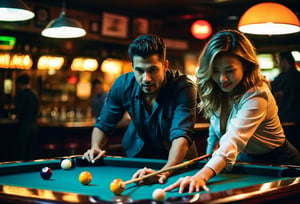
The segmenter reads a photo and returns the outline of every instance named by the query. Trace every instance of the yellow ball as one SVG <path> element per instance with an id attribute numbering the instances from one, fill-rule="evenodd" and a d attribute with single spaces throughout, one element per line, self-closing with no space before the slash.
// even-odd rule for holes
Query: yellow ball
<path id="1" fill-rule="evenodd" d="M 91 173 L 87 171 L 84 171 L 80 173 L 79 178 L 80 183 L 82 183 L 84 185 L 88 185 L 92 180 L 92 175 Z"/>
<path id="2" fill-rule="evenodd" d="M 120 179 L 114 179 L 110 184 L 110 189 L 115 195 L 119 195 L 125 190 L 125 186 L 124 182 Z"/>

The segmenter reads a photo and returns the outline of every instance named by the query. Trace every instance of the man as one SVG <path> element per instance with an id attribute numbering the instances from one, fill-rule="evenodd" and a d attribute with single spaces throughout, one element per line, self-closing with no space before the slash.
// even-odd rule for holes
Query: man
<path id="1" fill-rule="evenodd" d="M 93 118 L 97 118 L 99 115 L 102 109 L 104 102 L 106 98 L 107 94 L 104 90 L 102 81 L 100 79 L 96 79 L 92 81 L 93 96 L 92 97 L 92 114 Z"/>
<path id="2" fill-rule="evenodd" d="M 30 86 L 30 78 L 27 74 L 23 74 L 18 77 L 16 81 L 19 91 L 16 97 L 16 113 L 19 123 L 18 137 L 17 144 L 18 149 L 17 152 L 19 153 L 18 160 L 30 160 L 35 159 L 36 141 L 37 140 L 38 128 L 37 120 L 39 111 L 39 101 L 36 93 Z"/>
<path id="3" fill-rule="evenodd" d="M 280 52 L 279 55 L 279 67 L 281 72 L 271 83 L 272 91 L 276 97 L 277 95 L 277 100 L 279 108 L 279 116 L 286 135 L 289 141 L 300 151 L 300 105 L 299 107 L 300 101 L 300 72 L 296 69 L 295 60 L 290 52 Z"/>
<path id="4" fill-rule="evenodd" d="M 196 110 L 197 89 L 194 83 L 185 76 L 176 71 L 172 71 L 168 69 L 168 60 L 166 60 L 166 47 L 162 39 L 156 35 L 149 34 L 137 37 L 130 45 L 128 51 L 132 64 L 133 72 L 122 75 L 117 79 L 109 92 L 100 116 L 98 117 L 92 133 L 91 148 L 83 156 L 84 159 L 93 162 L 105 155 L 106 151 L 102 149 L 105 144 L 107 137 L 120 119 L 122 118 L 125 111 L 129 113 L 131 121 L 123 138 L 122 143 L 128 157 L 135 157 L 167 159 L 167 163 L 163 168 L 175 165 L 182 162 L 185 158 L 198 156 L 197 155 L 193 139 L 193 127 L 195 122 Z M 159 175 L 148 182 L 154 182 L 158 181 L 162 184 L 170 174 Z M 133 177 L 136 178 L 155 171 L 145 168 L 138 171 Z"/>

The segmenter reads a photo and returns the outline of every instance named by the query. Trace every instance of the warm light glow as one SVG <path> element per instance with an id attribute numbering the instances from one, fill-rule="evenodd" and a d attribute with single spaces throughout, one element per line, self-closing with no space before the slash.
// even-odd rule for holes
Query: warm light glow
<path id="1" fill-rule="evenodd" d="M 23 1 L 19 0 L 1 0 L 0 3 L 0 21 L 6 21 L 10 22 L 19 21 L 25 21 L 31 19 L 35 16 L 34 12 L 31 11 Z"/>
<path id="2" fill-rule="evenodd" d="M 191 27 L 191 32 L 194 37 L 198 39 L 205 39 L 209 37 L 212 33 L 212 28 L 209 22 L 208 22 L 204 20 L 198 20 L 194 22 Z"/>
<path id="3" fill-rule="evenodd" d="M 3 87 L 5 95 L 6 94 L 10 94 L 12 91 L 12 80 L 10 79 L 4 79 L 4 87 Z"/>
<path id="4" fill-rule="evenodd" d="M 82 99 L 86 99 L 90 98 L 91 92 L 91 83 L 89 82 L 83 81 L 79 81 L 76 87 L 76 94 L 78 98 Z"/>
<path id="5" fill-rule="evenodd" d="M 300 52 L 298 51 L 292 51 L 291 53 L 297 63 L 298 62 L 300 61 Z"/>
<path id="6" fill-rule="evenodd" d="M 64 63 L 64 57 L 54 56 L 48 56 L 44 55 L 39 58 L 37 66 L 38 70 L 60 70 L 62 67 Z"/>
<path id="7" fill-rule="evenodd" d="M 130 72 L 132 72 L 132 65 L 131 61 L 127 60 L 123 61 L 123 63 L 122 74 Z"/>
<path id="8" fill-rule="evenodd" d="M 260 68 L 265 69 L 272 69 L 274 66 L 274 62 L 272 54 L 259 54 L 257 55 L 259 66 L 260 64 Z"/>
<path id="9" fill-rule="evenodd" d="M 109 59 L 104 60 L 101 66 L 101 69 L 103 72 L 112 74 L 117 75 L 121 74 L 122 70 L 122 61 L 117 59 L 107 58 Z"/>
<path id="10" fill-rule="evenodd" d="M 96 59 L 88 58 L 74 58 L 71 65 L 71 70 L 74 71 L 95 71 L 98 67 L 99 65 L 97 60 Z"/>
<path id="11" fill-rule="evenodd" d="M 3 188 L 3 192 L 8 195 L 25 196 L 23 197 L 34 198 L 42 198 L 51 201 L 57 200 L 58 199 L 54 193 L 53 192 L 53 191 L 41 189 L 31 189 L 23 187 L 12 186 L 8 186 L 4 185 Z M 62 197 L 61 198 L 62 200 L 67 202 L 78 203 L 79 201 L 78 195 L 74 193 L 64 193 Z"/>
<path id="12" fill-rule="evenodd" d="M 79 77 L 79 81 L 76 86 L 76 94 L 79 99 L 89 99 L 91 95 L 92 86 L 91 83 L 91 79 L 92 73 L 90 72 L 80 72 Z"/>
<path id="13" fill-rule="evenodd" d="M 3 53 L 1 54 L 0 55 L 0 67 L 2 68 L 19 69 L 29 69 L 31 68 L 33 64 L 33 60 L 32 59 L 29 55 L 23 54 L 11 54 Z"/>
<path id="14" fill-rule="evenodd" d="M 300 26 L 298 18 L 290 9 L 280 4 L 276 3 L 268 2 L 264 2 L 266 3 L 261 3 L 257 4 L 250 8 L 244 13 L 240 19 L 238 26 L 239 30 L 245 33 L 263 35 L 275 35 L 295 33 L 300 31 Z"/>

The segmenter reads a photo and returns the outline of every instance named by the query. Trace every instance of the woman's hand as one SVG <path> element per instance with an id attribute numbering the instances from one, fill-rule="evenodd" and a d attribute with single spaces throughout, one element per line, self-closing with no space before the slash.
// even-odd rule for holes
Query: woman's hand
<path id="1" fill-rule="evenodd" d="M 169 173 L 167 172 L 164 173 L 155 175 L 145 179 L 139 181 L 138 183 L 139 185 L 144 184 L 149 184 L 158 183 L 162 184 L 165 183 L 169 175 Z M 152 173 L 156 172 L 156 171 L 150 168 L 148 168 L 144 167 L 143 169 L 139 169 L 132 177 L 132 179 L 140 178 Z"/>
<path id="2" fill-rule="evenodd" d="M 178 187 L 179 187 L 179 193 L 183 193 L 186 188 L 188 188 L 188 192 L 191 193 L 195 192 L 194 191 L 198 192 L 202 189 L 201 188 L 205 190 L 206 191 L 210 191 L 210 190 L 206 185 L 206 180 L 203 178 L 195 175 L 193 176 L 188 176 L 180 178 L 174 183 L 164 189 L 166 191 L 170 191 Z"/>
<path id="3" fill-rule="evenodd" d="M 87 150 L 83 155 L 82 159 L 85 159 L 92 163 L 93 163 L 97 160 L 103 157 L 106 153 L 106 151 L 104 150 L 99 149 L 101 148 L 96 148 L 92 147 L 92 148 Z"/>

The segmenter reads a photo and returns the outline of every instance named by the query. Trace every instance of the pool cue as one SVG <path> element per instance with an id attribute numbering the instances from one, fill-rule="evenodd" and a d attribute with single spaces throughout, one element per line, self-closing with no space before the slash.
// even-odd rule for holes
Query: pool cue
<path id="1" fill-rule="evenodd" d="M 129 180 L 122 183 L 126 185 L 131 183 L 140 181 L 156 175 L 159 174 L 169 171 L 179 169 L 187 166 L 192 164 L 196 162 L 207 158 L 211 156 L 213 154 L 207 154 L 200 156 L 190 160 L 184 162 L 173 166 L 171 166 L 165 169 L 154 172 L 150 174 L 145 175 L 145 176 Z"/>

